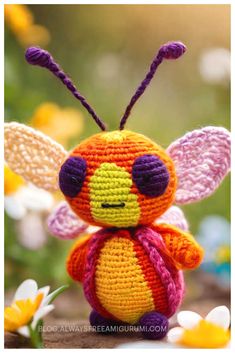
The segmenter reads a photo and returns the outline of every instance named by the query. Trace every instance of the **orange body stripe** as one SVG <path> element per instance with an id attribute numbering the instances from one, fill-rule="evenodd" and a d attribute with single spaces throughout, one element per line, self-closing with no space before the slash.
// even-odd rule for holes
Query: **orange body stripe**
<path id="1" fill-rule="evenodd" d="M 87 251 L 88 253 L 88 243 L 90 239 L 91 235 L 90 234 L 85 236 L 78 240 L 72 248 L 67 258 L 66 265 L 67 271 L 69 275 L 73 278 L 73 280 L 81 282 L 83 281 L 83 277 L 85 270 Z"/>

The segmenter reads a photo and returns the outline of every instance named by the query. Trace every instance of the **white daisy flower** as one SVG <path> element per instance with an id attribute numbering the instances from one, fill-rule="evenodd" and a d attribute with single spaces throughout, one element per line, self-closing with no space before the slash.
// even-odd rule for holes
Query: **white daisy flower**
<path id="1" fill-rule="evenodd" d="M 186 346 L 194 348 L 217 348 L 228 347 L 230 339 L 230 334 L 229 330 L 230 322 L 230 313 L 229 309 L 225 306 L 219 306 L 211 310 L 205 318 L 203 318 L 195 312 L 191 311 L 183 311 L 179 312 L 177 316 L 177 320 L 180 326 L 172 329 L 168 331 L 167 337 L 169 343 L 175 343 Z"/>
<path id="2" fill-rule="evenodd" d="M 16 220 L 20 220 L 26 215 L 27 211 L 33 211 L 37 212 L 48 211 L 52 208 L 54 202 L 53 197 L 50 193 L 42 189 L 40 189 L 31 184 L 26 184 L 23 179 L 12 171 L 11 171 L 9 167 L 5 165 L 4 170 L 4 205 L 6 213 L 12 218 Z"/>

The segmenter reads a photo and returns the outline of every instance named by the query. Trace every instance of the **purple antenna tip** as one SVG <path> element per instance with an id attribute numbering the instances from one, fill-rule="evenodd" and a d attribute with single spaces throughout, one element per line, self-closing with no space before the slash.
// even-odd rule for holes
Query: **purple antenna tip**
<path id="1" fill-rule="evenodd" d="M 42 49 L 39 47 L 30 47 L 26 50 L 25 55 L 25 57 L 28 63 L 32 65 L 36 65 L 49 68 L 52 63 L 52 59 L 53 60 L 50 54 L 46 50 Z"/>
<path id="2" fill-rule="evenodd" d="M 160 56 L 166 59 L 176 59 L 183 55 L 184 54 L 186 50 L 186 46 L 181 42 L 168 42 L 161 47 L 159 51 L 159 56 Z"/>
<path id="3" fill-rule="evenodd" d="M 26 60 L 29 64 L 34 65 L 40 66 L 46 68 L 54 74 L 67 88 L 73 95 L 77 99 L 78 99 L 88 112 L 93 118 L 97 124 L 102 130 L 106 130 L 105 124 L 103 122 L 97 115 L 93 109 L 86 100 L 80 93 L 75 86 L 69 77 L 64 72 L 55 61 L 49 52 L 39 47 L 31 47 L 26 50 L 25 55 Z"/>
<path id="4" fill-rule="evenodd" d="M 157 54 L 154 58 L 152 62 L 149 70 L 146 75 L 144 79 L 141 83 L 132 97 L 126 109 L 122 118 L 121 119 L 119 128 L 122 130 L 123 129 L 128 118 L 134 105 L 139 98 L 144 92 L 147 87 L 153 78 L 156 71 L 158 67 L 164 60 L 165 59 L 176 59 L 183 55 L 186 50 L 186 46 L 183 43 L 179 42 L 169 42 L 160 47 L 160 49 Z"/>

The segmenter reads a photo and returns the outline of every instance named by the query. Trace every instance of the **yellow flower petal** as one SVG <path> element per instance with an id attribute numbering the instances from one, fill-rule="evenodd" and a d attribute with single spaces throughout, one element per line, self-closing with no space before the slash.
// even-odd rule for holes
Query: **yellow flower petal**
<path id="1" fill-rule="evenodd" d="M 32 25 L 27 28 L 28 29 L 23 30 L 18 34 L 18 38 L 22 45 L 24 46 L 28 46 L 28 45 L 32 46 L 33 45 L 37 45 L 39 42 L 40 44 L 40 45 L 44 46 L 48 44 L 50 40 L 50 35 L 47 29 L 44 27 L 40 25 Z"/>
<path id="2" fill-rule="evenodd" d="M 179 342 L 179 343 L 189 347 L 198 348 L 221 348 L 226 346 L 230 339 L 230 333 L 228 330 L 224 330 L 223 328 L 213 324 L 205 320 L 201 320 L 197 326 L 191 330 L 185 329 L 183 334 Z"/>
<path id="3" fill-rule="evenodd" d="M 35 311 L 38 309 L 42 301 L 44 296 L 43 292 L 39 292 L 41 293 L 38 293 L 34 302 L 35 307 Z"/>
<path id="4" fill-rule="evenodd" d="M 10 307 L 6 307 L 4 311 L 4 322 L 5 330 L 13 332 L 17 330 L 18 328 L 28 324 L 32 319 L 34 315 L 38 309 L 41 303 L 44 296 L 43 293 L 39 293 L 36 297 L 34 301 L 30 299 L 20 300 L 14 301 Z"/>
<path id="5" fill-rule="evenodd" d="M 12 320 L 8 318 L 4 317 L 4 330 L 8 332 L 15 332 L 18 328 L 19 326 L 18 321 Z"/>
<path id="6" fill-rule="evenodd" d="M 6 307 L 4 311 L 4 327 L 6 331 L 14 331 L 20 326 L 21 314 L 19 310 L 13 307 Z"/>
<path id="7" fill-rule="evenodd" d="M 23 5 L 20 5 L 14 4 L 12 5 L 5 5 L 4 9 L 5 11 L 5 18 L 6 22 L 14 33 L 18 33 L 24 30 L 33 24 L 33 16 L 31 12 L 27 6 Z"/>
<path id="8" fill-rule="evenodd" d="M 5 5 L 5 19 L 8 26 L 15 35 L 19 40 L 23 46 L 32 45 L 39 45 L 37 44 L 45 45 L 49 42 L 50 38 L 49 32 L 45 27 L 38 25 L 34 24 L 34 18 L 32 13 L 29 8 L 25 5 L 19 4 L 15 4 L 11 5 Z"/>
<path id="9" fill-rule="evenodd" d="M 25 184 L 25 183 L 22 177 L 16 174 L 6 165 L 4 165 L 4 194 L 7 195 L 14 194 L 19 188 Z"/>
<path id="10" fill-rule="evenodd" d="M 44 133 L 63 145 L 66 146 L 69 140 L 69 139 L 77 137 L 81 132 L 83 128 L 83 118 L 82 114 L 78 111 L 74 109 L 70 108 L 66 108 L 62 109 L 55 104 L 48 102 L 39 106 L 31 119 L 31 126 L 42 131 Z"/>

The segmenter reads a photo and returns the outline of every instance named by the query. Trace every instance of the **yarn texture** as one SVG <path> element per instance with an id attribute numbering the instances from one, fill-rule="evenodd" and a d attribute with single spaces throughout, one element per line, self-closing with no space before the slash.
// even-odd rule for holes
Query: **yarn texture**
<path id="1" fill-rule="evenodd" d="M 70 169 L 68 168 L 71 158 L 75 158 L 86 161 L 86 176 L 79 193 L 76 186 L 81 185 L 81 180 L 79 180 L 80 171 L 76 174 L 78 179 L 74 186 L 72 180 L 69 187 L 69 192 L 77 196 L 71 197 L 68 196 L 66 190 L 62 189 L 69 204 L 75 213 L 87 223 L 99 226 L 105 226 L 126 227 L 135 226 L 139 224 L 149 225 L 160 216 L 170 207 L 174 200 L 177 183 L 177 179 L 173 162 L 162 148 L 144 136 L 127 130 L 120 131 L 103 132 L 93 136 L 84 141 L 73 150 L 61 169 L 60 176 L 60 184 L 67 182 L 63 175 L 65 168 L 70 178 L 74 172 L 74 164 Z"/>
<path id="2" fill-rule="evenodd" d="M 175 200 L 176 204 L 184 204 L 194 202 L 202 199 L 213 193 L 230 170 L 230 154 L 231 156 L 230 148 L 231 142 L 230 135 L 227 130 L 221 127 L 205 127 L 205 128 L 187 133 L 187 134 L 169 146 L 167 152 L 174 161 L 179 182 Z"/>
<path id="3" fill-rule="evenodd" d="M 184 293 L 183 270 L 193 269 L 199 266 L 203 257 L 203 250 L 188 231 L 188 224 L 182 211 L 172 204 L 185 204 L 198 201 L 213 194 L 230 170 L 230 134 L 226 129 L 219 127 L 208 127 L 190 132 L 172 143 L 166 150 L 143 135 L 123 129 L 134 105 L 144 92 L 153 78 L 160 64 L 166 60 L 177 59 L 185 53 L 186 47 L 182 42 L 170 42 L 162 45 L 155 56 L 145 77 L 140 83 L 126 108 L 120 121 L 119 130 L 107 132 L 105 125 L 87 101 L 77 89 L 69 77 L 57 64 L 50 53 L 38 47 L 32 47 L 27 50 L 25 56 L 28 63 L 46 68 L 57 77 L 89 113 L 102 131 L 80 143 L 68 153 L 57 143 L 42 133 L 18 123 L 5 123 L 5 161 L 13 171 L 38 187 L 51 191 L 61 190 L 66 200 L 55 209 L 48 219 L 48 227 L 52 234 L 62 239 L 73 239 L 79 236 L 68 255 L 66 264 L 68 273 L 75 281 L 82 283 L 85 296 L 92 308 L 90 321 L 97 331 L 99 326 L 106 327 L 123 323 L 143 326 L 145 337 L 149 339 L 162 339 L 168 330 L 168 319 L 179 309 Z M 95 231 L 90 235 L 91 225 L 96 226 Z M 156 330 L 164 326 L 166 330 Z M 151 331 L 152 326 L 156 329 Z"/>
<path id="4" fill-rule="evenodd" d="M 168 332 L 168 328 L 169 326 L 168 321 L 165 316 L 155 312 L 151 312 L 146 314 L 141 318 L 140 322 L 140 326 L 144 328 L 145 329 L 144 333 L 144 337 L 148 339 L 158 340 L 164 338 L 167 332 Z M 155 327 L 155 330 L 153 330 L 153 327 Z"/>
<path id="5" fill-rule="evenodd" d="M 179 207 L 175 206 L 171 206 L 165 213 L 154 221 L 153 225 L 162 224 L 160 223 L 170 224 L 184 231 L 184 232 L 188 232 L 189 230 L 189 226 L 187 221 L 183 213 L 183 212 Z"/>
<path id="6" fill-rule="evenodd" d="M 61 80 L 61 81 L 68 89 L 74 96 L 75 98 L 79 100 L 84 107 L 89 113 L 93 118 L 102 131 L 106 129 L 105 125 L 102 121 L 98 116 L 90 105 L 77 89 L 69 77 L 64 72 L 55 61 L 49 52 L 38 47 L 31 47 L 26 50 L 25 57 L 28 63 L 32 65 L 37 65 L 49 69 L 55 76 Z"/>
<path id="7" fill-rule="evenodd" d="M 49 191 L 54 191 L 58 190 L 58 170 L 62 164 L 67 155 L 67 153 L 62 146 L 38 131 L 19 123 L 11 122 L 13 123 L 5 123 L 5 138 L 4 142 L 5 158 L 10 168 L 17 174 L 23 176 L 25 180 L 34 183 L 37 187 L 45 189 Z"/>
<path id="8" fill-rule="evenodd" d="M 157 311 L 169 317 L 174 313 L 180 304 L 184 293 L 184 287 L 182 273 L 178 271 L 160 235 L 150 228 L 140 227 L 135 230 L 113 229 L 101 230 L 91 236 L 85 237 L 76 244 L 69 255 L 67 261 L 67 268 L 69 273 L 75 280 L 82 281 L 85 295 L 91 306 L 104 317 L 129 323 L 137 323 L 142 316 L 147 312 L 152 311 Z M 79 263 L 79 272 L 77 267 Z"/>
<path id="9" fill-rule="evenodd" d="M 61 239 L 73 239 L 85 232 L 89 225 L 80 220 L 68 206 L 67 202 L 61 202 L 53 211 L 48 218 L 47 222 L 48 228 L 51 234 Z"/>

